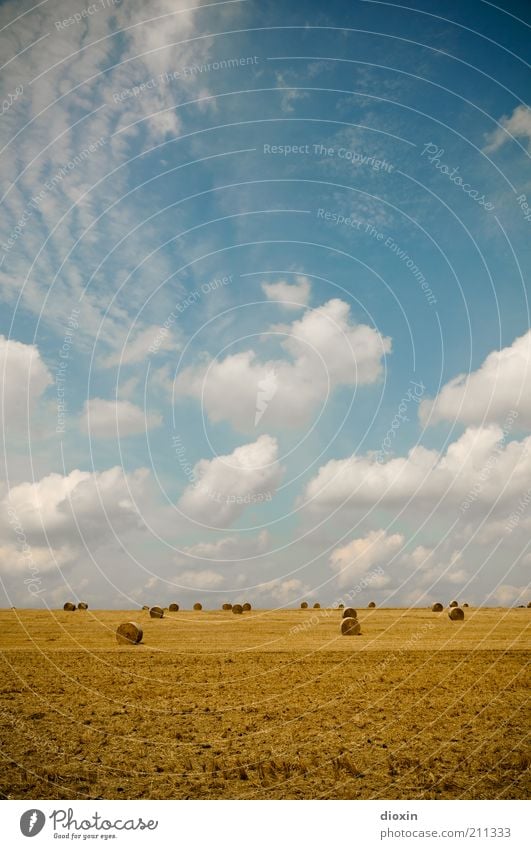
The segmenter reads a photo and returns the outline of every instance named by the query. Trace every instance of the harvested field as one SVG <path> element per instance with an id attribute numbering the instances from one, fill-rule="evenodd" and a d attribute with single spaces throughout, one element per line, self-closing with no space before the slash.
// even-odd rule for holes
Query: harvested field
<path id="1" fill-rule="evenodd" d="M 470 609 L 463 623 L 425 610 L 380 609 L 357 612 L 363 634 L 350 640 L 340 636 L 341 611 L 254 611 L 247 617 L 188 611 L 160 620 L 151 619 L 148 611 L 45 612 L 0 610 L 1 655 L 0 730 L 4 766 L 0 780 L 0 794 L 5 798 L 30 799 L 134 798 L 303 798 L 402 799 L 435 798 L 522 798 L 528 794 L 530 757 L 523 744 L 528 727 L 526 663 L 531 615 L 528 609 Z M 117 645 L 116 627 L 131 618 L 143 628 L 143 642 L 137 646 Z"/>

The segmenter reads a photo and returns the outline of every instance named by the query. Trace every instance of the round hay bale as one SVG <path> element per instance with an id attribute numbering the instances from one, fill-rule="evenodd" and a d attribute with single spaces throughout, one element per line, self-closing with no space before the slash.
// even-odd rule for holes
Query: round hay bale
<path id="1" fill-rule="evenodd" d="M 316 602 L 315 604 L 314 602 L 313 608 L 316 609 L 320 609 L 320 603 Z"/>
<path id="2" fill-rule="evenodd" d="M 304 601 L 300 604 L 301 609 L 308 609 L 308 603 Z"/>
<path id="3" fill-rule="evenodd" d="M 376 603 L 373 601 L 372 601 L 368 603 L 368 608 L 376 608 Z"/>
<path id="4" fill-rule="evenodd" d="M 458 601 L 454 600 L 450 602 L 449 607 L 451 608 L 458 607 Z"/>
<path id="5" fill-rule="evenodd" d="M 202 609 L 202 604 L 198 602 L 196 602 L 193 606 L 193 610 L 196 611 L 201 611 Z"/>
<path id="6" fill-rule="evenodd" d="M 88 608 L 88 604 L 84 602 L 79 602 L 78 605 L 78 609 L 81 610 L 87 610 Z"/>
<path id="7" fill-rule="evenodd" d="M 529 603 L 528 601 L 527 608 L 531 608 L 531 600 Z"/>
<path id="8" fill-rule="evenodd" d="M 342 615 L 342 619 L 353 618 L 353 619 L 357 619 L 357 611 L 354 609 L 349 607 L 349 608 L 344 609 Z"/>
<path id="9" fill-rule="evenodd" d="M 361 634 L 361 628 L 357 618 L 347 618 L 342 620 L 341 625 L 341 634 L 349 636 L 353 635 L 357 635 Z"/>
<path id="10" fill-rule="evenodd" d="M 442 604 L 437 602 L 438 603 L 434 603 L 431 608 L 432 612 L 442 612 L 443 610 L 443 606 Z"/>
<path id="11" fill-rule="evenodd" d="M 149 609 L 149 614 L 151 618 L 162 619 L 164 616 L 164 612 L 162 608 L 158 606 L 154 606 Z"/>
<path id="12" fill-rule="evenodd" d="M 345 606 L 343 605 L 345 604 L 339 604 L 338 607 L 339 610 L 343 610 Z"/>
<path id="13" fill-rule="evenodd" d="M 247 602 L 242 605 L 243 612 L 247 612 L 251 611 L 251 604 Z"/>
<path id="14" fill-rule="evenodd" d="M 467 603 L 465 603 L 461 606 L 464 608 L 468 608 L 469 606 L 469 604 Z"/>
<path id="15" fill-rule="evenodd" d="M 171 603 L 169 606 L 169 611 L 174 612 L 178 612 L 179 610 L 179 605 L 176 603 Z"/>
<path id="16" fill-rule="evenodd" d="M 458 607 L 452 607 L 448 612 L 449 618 L 453 621 L 463 621 L 465 617 L 464 611 Z"/>
<path id="17" fill-rule="evenodd" d="M 149 611 L 149 605 L 143 605 L 142 608 L 142 610 L 147 611 Z"/>
<path id="18" fill-rule="evenodd" d="M 236 604 L 232 606 L 232 612 L 235 614 L 241 614 L 243 613 L 243 609 L 242 605 L 238 604 Z"/>
<path id="19" fill-rule="evenodd" d="M 66 602 L 63 606 L 63 610 L 68 611 L 74 611 L 76 610 L 76 606 L 74 603 L 70 602 Z"/>
<path id="20" fill-rule="evenodd" d="M 142 641 L 143 635 L 142 627 L 133 622 L 126 622 L 119 625 L 116 632 L 116 639 L 119 644 L 130 645 L 137 645 Z"/>
<path id="21" fill-rule="evenodd" d="M 222 604 L 222 610 L 226 611 L 230 611 L 232 608 L 232 604 L 230 603 L 226 603 Z"/>

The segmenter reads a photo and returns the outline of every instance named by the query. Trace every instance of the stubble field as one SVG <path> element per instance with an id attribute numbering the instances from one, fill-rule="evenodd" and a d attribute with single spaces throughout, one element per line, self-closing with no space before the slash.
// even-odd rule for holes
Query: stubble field
<path id="1" fill-rule="evenodd" d="M 362 636 L 339 636 L 340 610 L 253 611 L 237 617 L 230 612 L 177 612 L 153 621 L 145 611 L 0 611 L 1 684 L 0 699 L 1 794 L 3 798 L 61 799 L 106 798 L 318 799 L 525 798 L 529 796 L 529 632 L 531 609 L 467 609 L 464 623 L 450 621 L 446 612 L 392 609 L 359 610 Z M 116 625 L 129 619 L 140 623 L 145 637 L 140 646 L 118 646 L 115 639 Z"/>

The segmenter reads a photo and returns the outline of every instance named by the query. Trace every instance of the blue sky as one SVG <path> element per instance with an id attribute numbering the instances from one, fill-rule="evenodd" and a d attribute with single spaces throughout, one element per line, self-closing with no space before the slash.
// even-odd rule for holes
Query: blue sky
<path id="1" fill-rule="evenodd" d="M 529 11 L 525 4 L 416 2 L 408 8 L 382 2 L 268 4 L 244 1 L 204 4 L 174 0 L 73 2 L 0 3 L 2 113 L 0 263 L 3 467 L 0 476 L 0 558 L 4 605 L 55 607 L 73 596 L 101 608 L 202 600 L 207 607 L 249 598 L 256 606 L 299 605 L 302 599 L 336 603 L 347 594 L 362 604 L 422 605 L 456 596 L 472 603 L 528 603 L 531 432 L 529 278 L 531 112 L 529 108 Z"/>

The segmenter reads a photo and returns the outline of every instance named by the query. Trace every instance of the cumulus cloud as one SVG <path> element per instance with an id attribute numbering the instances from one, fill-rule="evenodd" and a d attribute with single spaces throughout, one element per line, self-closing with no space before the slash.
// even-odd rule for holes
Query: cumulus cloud
<path id="1" fill-rule="evenodd" d="M 522 441 L 504 442 L 502 429 L 494 424 L 484 428 L 468 428 L 462 436 L 450 445 L 445 453 L 416 446 L 404 457 L 397 457 L 385 463 L 378 463 L 372 455 L 353 456 L 343 459 L 330 461 L 320 468 L 317 474 L 306 487 L 305 498 L 310 499 L 314 508 L 329 509 L 344 505 L 366 508 L 375 506 L 403 508 L 409 503 L 416 509 L 427 509 L 439 502 L 439 509 L 449 506 L 454 511 L 464 504 L 471 513 L 477 508 L 498 504 L 503 510 L 517 495 L 526 491 L 531 473 L 531 436 Z"/>
<path id="2" fill-rule="evenodd" d="M 129 401 L 123 400 L 106 400 L 99 398 L 92 398 L 85 402 L 80 422 L 80 427 L 85 433 L 89 433 L 91 437 L 104 439 L 139 434 L 161 425 L 163 419 L 159 414 L 147 412 Z"/>
<path id="3" fill-rule="evenodd" d="M 513 409 L 519 413 L 518 425 L 531 429 L 531 330 L 514 341 L 511 346 L 490 353 L 477 371 L 467 374 L 461 374 L 449 381 L 433 400 L 424 400 L 419 407 L 419 414 L 423 424 L 435 424 L 443 420 L 458 421 L 468 424 L 477 424 L 485 422 L 504 422 Z"/>
<path id="4" fill-rule="evenodd" d="M 393 559 L 403 547 L 405 540 L 404 536 L 400 534 L 393 534 L 389 535 L 382 529 L 369 532 L 366 536 L 354 539 L 346 545 L 337 548 L 330 554 L 330 568 L 337 573 L 338 586 L 345 587 L 358 582 L 361 578 L 370 579 L 370 586 L 377 587 L 385 586 L 389 581 L 389 576 L 381 574 L 387 568 L 389 561 Z"/>
<path id="5" fill-rule="evenodd" d="M 185 589 L 204 589 L 206 590 L 219 588 L 224 582 L 224 576 L 220 573 L 213 570 L 186 570 L 174 576 L 172 582 Z"/>
<path id="6" fill-rule="evenodd" d="M 487 143 L 484 148 L 484 152 L 491 153 L 497 150 L 513 137 L 526 140 L 531 150 L 531 108 L 525 105 L 518 105 L 509 117 L 503 116 L 500 121 L 501 126 L 487 136 Z"/>
<path id="7" fill-rule="evenodd" d="M 257 588 L 257 594 L 260 599 L 260 603 L 267 607 L 268 605 L 292 607 L 301 597 L 310 595 L 309 587 L 300 580 L 295 578 L 288 578 L 286 579 L 276 579 L 260 584 Z"/>
<path id="8" fill-rule="evenodd" d="M 503 584 L 496 588 L 489 597 L 490 603 L 496 603 L 502 606 L 506 606 L 516 604 L 527 604 L 530 593 L 530 588 L 529 584 L 522 586 L 515 586 L 508 584 Z"/>
<path id="9" fill-rule="evenodd" d="M 297 275 L 295 284 L 287 282 L 283 280 L 272 283 L 262 282 L 262 289 L 268 300 L 275 301 L 283 308 L 296 310 L 308 305 L 311 291 L 311 285 L 309 279 L 305 276 L 301 275 Z"/>
<path id="10" fill-rule="evenodd" d="M 143 523 L 139 510 L 145 502 L 146 488 L 149 477 L 148 469 L 140 469 L 127 473 L 119 466 L 104 471 L 92 473 L 75 469 L 66 476 L 55 473 L 50 474 L 35 482 L 25 482 L 12 487 L 0 503 L 0 532 L 5 540 L 9 538 L 14 515 L 27 536 L 36 545 L 42 545 L 45 538 L 54 545 L 81 544 L 81 534 L 90 546 L 97 547 L 112 536 L 113 531 L 119 533 L 127 529 L 142 527 Z"/>
<path id="11" fill-rule="evenodd" d="M 243 432 L 253 431 L 257 420 L 260 386 L 269 385 L 274 375 L 275 390 L 260 418 L 262 425 L 294 428 L 306 424 L 319 405 L 325 402 L 329 393 L 339 386 L 361 386 L 376 382 L 382 374 L 384 356 L 391 351 L 391 340 L 367 325 L 351 323 L 349 304 L 334 298 L 317 309 L 306 311 L 302 317 L 290 324 L 273 326 L 273 332 L 281 334 L 282 346 L 291 359 L 262 361 L 254 350 L 249 350 L 218 360 L 208 359 L 199 365 L 186 368 L 178 375 L 175 385 L 176 394 L 201 400 L 211 422 L 229 421 L 236 430 Z"/>
<path id="12" fill-rule="evenodd" d="M 256 442 L 239 446 L 229 455 L 218 456 L 211 460 L 202 459 L 193 468 L 193 483 L 187 487 L 177 505 L 184 514 L 194 520 L 211 526 L 224 527 L 233 523 L 244 511 L 247 507 L 266 502 L 271 500 L 281 479 L 283 471 L 278 461 L 278 445 L 276 439 L 266 435 L 261 435 Z"/>
<path id="13" fill-rule="evenodd" d="M 269 533 L 264 529 L 256 536 L 225 536 L 215 542 L 200 542 L 184 548 L 182 556 L 178 555 L 175 560 L 178 563 L 187 562 L 190 558 L 221 562 L 235 562 L 247 559 L 266 552 L 269 542 Z"/>
<path id="14" fill-rule="evenodd" d="M 0 420 L 0 426 L 2 430 L 7 425 L 16 423 L 19 428 L 29 415 L 35 411 L 39 401 L 46 390 L 53 382 L 51 374 L 42 360 L 38 349 L 35 345 L 27 344 L 10 339 L 0 334 L 0 385 L 1 389 Z"/>

